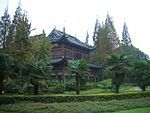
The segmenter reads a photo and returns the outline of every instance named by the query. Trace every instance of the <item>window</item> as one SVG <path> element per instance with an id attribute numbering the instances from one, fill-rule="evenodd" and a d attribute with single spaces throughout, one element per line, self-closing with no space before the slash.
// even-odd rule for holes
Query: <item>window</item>
<path id="1" fill-rule="evenodd" d="M 81 59 L 82 57 L 83 56 L 79 53 L 74 53 L 74 58 L 77 59 Z"/>
<path id="2" fill-rule="evenodd" d="M 52 58 L 56 58 L 61 57 L 61 51 L 59 50 L 54 50 L 56 51 L 52 51 Z"/>

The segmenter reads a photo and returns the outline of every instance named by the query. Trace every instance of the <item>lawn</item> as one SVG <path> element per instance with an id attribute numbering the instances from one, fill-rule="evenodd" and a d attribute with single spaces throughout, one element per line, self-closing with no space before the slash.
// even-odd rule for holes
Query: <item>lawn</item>
<path id="1" fill-rule="evenodd" d="M 131 99 L 121 100 L 101 101 L 92 101 L 78 102 L 74 102 L 56 103 L 49 103 L 31 102 L 23 102 L 14 104 L 2 105 L 0 107 L 0 113 L 100 113 L 113 112 L 122 110 L 126 110 L 138 108 L 150 107 L 150 97 L 146 97 L 148 98 Z"/>
<path id="2" fill-rule="evenodd" d="M 107 89 L 97 88 L 94 88 L 90 89 L 82 90 L 81 89 L 80 94 L 104 94 L 102 93 L 107 94 L 109 93 L 110 95 L 112 93 L 111 89 Z M 136 86 L 126 85 L 122 85 L 120 88 L 120 92 L 135 92 L 136 91 L 137 92 L 142 90 L 140 89 Z M 74 91 L 66 91 L 65 94 L 67 94 L 68 95 L 69 94 L 74 95 L 77 93 Z M 150 87 L 149 87 L 145 90 L 150 90 Z"/>
<path id="3" fill-rule="evenodd" d="M 139 108 L 128 110 L 121 110 L 123 111 L 113 112 L 114 113 L 150 113 L 150 107 L 148 108 Z"/>

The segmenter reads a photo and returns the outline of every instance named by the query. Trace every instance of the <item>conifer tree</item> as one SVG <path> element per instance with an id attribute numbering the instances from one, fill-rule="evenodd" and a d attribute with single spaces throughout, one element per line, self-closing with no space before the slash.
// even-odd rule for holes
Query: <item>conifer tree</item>
<path id="1" fill-rule="evenodd" d="M 7 39 L 8 37 L 9 31 L 11 24 L 10 15 L 8 13 L 8 9 L 5 9 L 4 15 L 1 17 L 0 26 L 0 47 L 4 49 L 5 51 Z"/>
<path id="2" fill-rule="evenodd" d="M 131 46 L 132 44 L 131 45 L 131 40 L 128 30 L 128 28 L 125 22 L 124 23 L 122 35 L 122 40 L 121 41 L 123 45 L 127 46 Z"/>
<path id="3" fill-rule="evenodd" d="M 8 40 L 6 44 L 7 46 L 7 52 L 8 50 L 9 54 L 13 54 L 14 50 L 15 51 L 13 46 L 15 45 L 13 44 L 16 33 L 17 24 L 21 21 L 22 15 L 22 11 L 20 3 L 19 2 L 17 9 L 16 7 L 15 15 L 14 16 L 10 27 L 8 36 Z"/>
<path id="4" fill-rule="evenodd" d="M 111 49 L 112 49 L 112 53 L 116 51 L 116 50 L 120 45 L 120 41 L 115 28 L 111 17 L 110 18 L 109 14 L 107 14 L 105 22 L 105 27 L 107 28 L 105 28 L 107 32 L 107 36 L 110 41 Z"/>
<path id="5" fill-rule="evenodd" d="M 100 24 L 97 18 L 96 21 L 93 34 L 93 43 L 95 44 L 97 40 L 97 37 L 100 26 Z"/>
<path id="6" fill-rule="evenodd" d="M 96 44 L 94 44 L 96 48 L 92 55 L 93 55 L 94 62 L 95 61 L 96 61 L 103 64 L 106 62 L 106 57 L 107 55 L 115 52 L 118 51 L 119 45 L 120 45 L 120 41 L 114 26 L 113 23 L 113 22 L 109 15 L 107 13 L 106 21 L 105 19 L 105 24 L 102 24 L 101 28 L 100 26 L 97 32 L 95 43 Z"/>
<path id="7" fill-rule="evenodd" d="M 23 14 L 22 11 L 21 6 L 19 5 L 16 10 L 15 13 L 14 18 L 13 18 L 9 34 L 9 40 L 7 46 L 8 44 L 8 50 L 10 54 L 14 57 L 15 63 L 19 71 L 19 75 L 20 75 L 22 74 L 21 69 L 22 71 L 21 67 L 23 66 L 23 64 L 28 57 L 28 52 L 30 52 L 31 47 L 31 43 L 29 37 L 31 24 L 30 24 L 26 14 L 25 11 Z"/>
<path id="8" fill-rule="evenodd" d="M 94 56 L 93 54 L 95 62 L 104 63 L 105 61 L 105 57 L 106 53 L 110 50 L 107 49 L 110 48 L 106 46 L 109 46 L 107 36 L 107 34 L 104 23 L 100 28 L 98 32 L 97 39 L 96 43 L 95 41 L 95 46 L 96 48 L 94 52 Z"/>
<path id="9" fill-rule="evenodd" d="M 87 31 L 85 44 L 88 45 L 89 36 L 88 31 Z"/>

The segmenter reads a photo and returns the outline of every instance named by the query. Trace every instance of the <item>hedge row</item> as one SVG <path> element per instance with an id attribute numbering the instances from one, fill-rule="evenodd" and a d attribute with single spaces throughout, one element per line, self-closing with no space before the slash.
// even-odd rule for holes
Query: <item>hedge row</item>
<path id="1" fill-rule="evenodd" d="M 145 91 L 147 92 L 133 92 L 117 94 L 96 94 L 80 95 L 34 95 L 30 96 L 24 95 L 11 95 L 13 96 L 8 95 L 4 95 L 0 96 L 0 104 L 7 104 L 19 102 L 24 101 L 32 101 L 37 102 L 50 103 L 59 102 L 57 103 L 64 102 L 75 102 L 92 101 L 105 101 L 117 99 L 117 100 L 126 99 L 132 99 L 146 97 L 150 97 L 150 91 Z"/>

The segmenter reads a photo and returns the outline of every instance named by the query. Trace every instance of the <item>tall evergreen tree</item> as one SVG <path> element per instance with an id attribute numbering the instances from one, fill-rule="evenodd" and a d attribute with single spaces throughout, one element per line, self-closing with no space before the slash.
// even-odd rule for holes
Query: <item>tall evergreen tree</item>
<path id="1" fill-rule="evenodd" d="M 109 14 L 107 14 L 105 22 L 105 25 L 107 33 L 107 37 L 109 38 L 111 47 L 112 49 L 112 53 L 116 51 L 116 50 L 120 45 L 120 41 L 115 28 L 111 17 L 110 18 Z"/>
<path id="2" fill-rule="evenodd" d="M 131 45 L 131 40 L 128 30 L 128 28 L 125 22 L 124 23 L 122 35 L 122 40 L 121 41 L 123 45 L 127 46 L 131 46 L 132 44 Z"/>
<path id="3" fill-rule="evenodd" d="M 7 46 L 7 51 L 11 54 L 12 54 L 14 50 L 13 46 L 15 45 L 13 44 L 17 29 L 17 26 L 18 24 L 21 20 L 23 13 L 22 15 L 22 11 L 20 3 L 19 3 L 17 8 L 16 9 L 15 14 L 12 21 L 12 24 L 11 24 L 8 36 L 8 40 L 6 44 Z"/>
<path id="4" fill-rule="evenodd" d="M 97 18 L 96 21 L 93 34 L 93 39 L 94 45 L 96 43 L 97 39 L 98 32 L 100 27 L 100 24 Z"/>
<path id="5" fill-rule="evenodd" d="M 120 45 L 120 41 L 114 26 L 113 23 L 113 22 L 109 15 L 107 13 L 106 21 L 105 19 L 105 24 L 102 24 L 101 28 L 100 26 L 97 32 L 95 43 L 96 48 L 92 55 L 93 61 L 96 61 L 103 64 L 104 63 L 106 62 L 106 58 L 107 54 L 110 54 L 118 51 L 120 49 L 118 49 Z"/>
<path id="6" fill-rule="evenodd" d="M 20 5 L 19 5 L 16 10 L 15 13 L 14 18 L 13 18 L 9 34 L 8 45 L 7 43 L 8 47 L 9 48 L 7 48 L 10 54 L 14 57 L 15 63 L 18 68 L 19 72 L 19 74 L 20 76 L 22 72 L 21 71 L 22 69 L 21 68 L 23 64 L 27 58 L 28 56 L 28 52 L 30 51 L 31 47 L 31 43 L 29 37 L 31 24 L 30 24 L 28 19 L 26 13 L 22 13 L 22 10 Z"/>
<path id="7" fill-rule="evenodd" d="M 8 9 L 5 9 L 4 15 L 1 17 L 0 26 L 0 47 L 4 49 L 5 51 L 6 46 L 6 42 L 8 37 L 9 31 L 11 24 L 10 15 L 8 13 Z"/>
<path id="8" fill-rule="evenodd" d="M 143 52 L 134 46 L 132 45 L 130 36 L 128 30 L 128 28 L 125 22 L 124 23 L 122 35 L 122 41 L 121 39 L 122 44 L 122 47 L 121 47 L 123 51 L 123 54 L 127 55 L 132 56 L 131 59 L 132 57 L 132 61 L 137 60 L 146 60 L 150 57 Z"/>
<path id="9" fill-rule="evenodd" d="M 31 48 L 31 43 L 29 39 L 30 29 L 31 25 L 28 20 L 25 13 L 24 15 L 23 13 L 23 15 L 20 19 L 16 27 L 16 31 L 14 37 L 14 41 L 13 43 L 15 50 L 14 54 L 15 58 L 19 61 L 17 62 L 25 61 L 27 57 L 27 55 L 29 51 Z"/>
<path id="10" fill-rule="evenodd" d="M 88 45 L 89 36 L 88 31 L 87 31 L 85 44 Z"/>
<path id="11" fill-rule="evenodd" d="M 95 58 L 94 59 L 100 63 L 105 63 L 106 59 L 106 54 L 109 54 L 111 50 L 110 47 L 110 43 L 107 37 L 107 32 L 105 28 L 105 27 L 104 23 L 100 28 L 98 32 L 96 44 L 95 42 L 96 49 L 95 50 L 95 56 L 94 54 Z"/>

